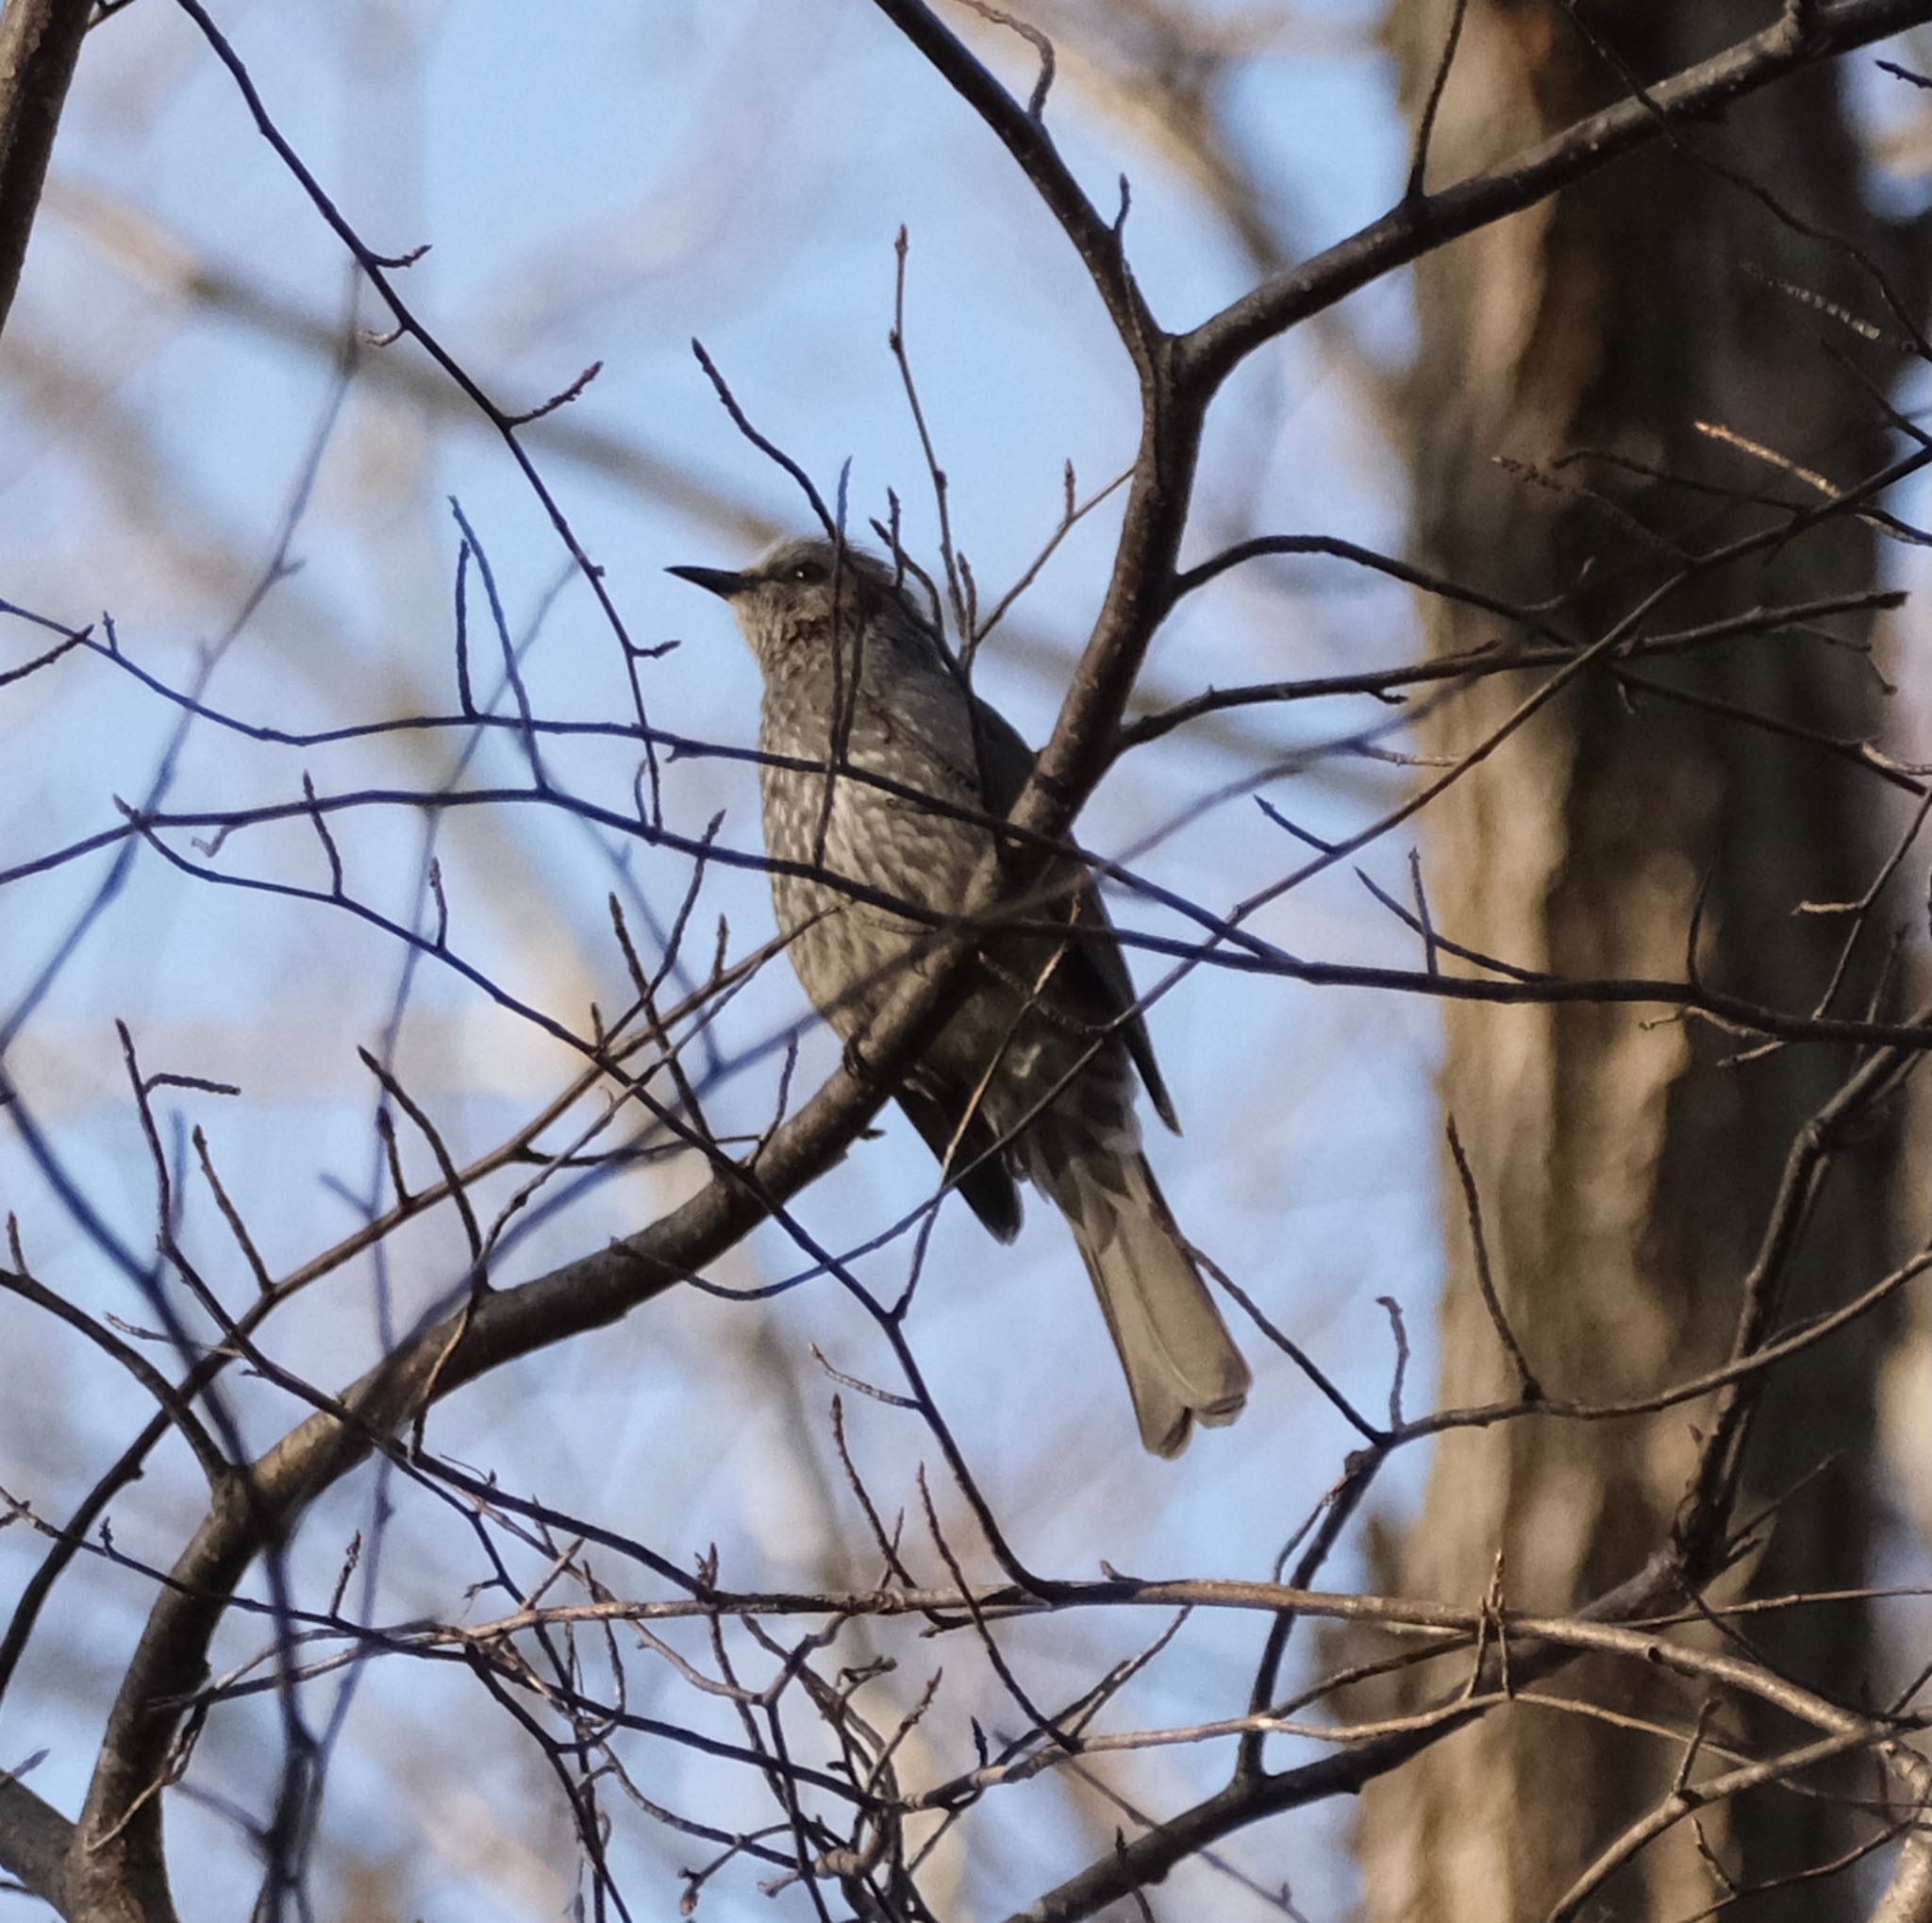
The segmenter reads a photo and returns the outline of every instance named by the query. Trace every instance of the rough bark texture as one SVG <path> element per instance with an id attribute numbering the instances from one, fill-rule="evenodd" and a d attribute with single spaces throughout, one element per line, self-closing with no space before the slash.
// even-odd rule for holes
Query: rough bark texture
<path id="1" fill-rule="evenodd" d="M 94 0 L 7 0 L 0 11 L 0 327 L 4 326 L 14 296 L 61 109 Z"/>
<path id="2" fill-rule="evenodd" d="M 1588 582 L 1559 617 L 1587 640 L 1671 571 L 1670 558 L 1631 524 L 1699 549 L 1760 524 L 1765 510 L 1641 477 L 1617 460 L 1803 500 L 1805 485 L 1695 428 L 1714 422 L 1847 483 L 1879 458 L 1869 402 L 1822 348 L 1824 336 L 1885 377 L 1866 343 L 1764 283 L 1790 280 L 1875 314 L 1877 298 L 1838 252 L 1803 238 L 1691 159 L 1661 146 L 1423 263 L 1415 275 L 1422 341 L 1409 400 L 1417 559 L 1444 574 L 1527 602 Z M 1472 1155 L 1505 1309 L 1547 1387 L 1597 1400 L 1646 1392 L 1724 1356 L 1744 1275 L 1791 1138 L 1850 1065 L 1839 1051 L 1792 1048 L 1738 1069 L 1718 1066 L 1735 1041 L 1615 1009 L 1450 1006 L 1442 1092 Z M 1580 976 L 1681 975 L 1701 878 L 1710 876 L 1700 952 L 1713 978 L 1785 1006 L 1810 1006 L 1844 926 L 1790 914 L 1797 901 L 1854 898 L 1873 875 L 1875 783 L 1812 747 L 1651 697 L 1629 704 L 1599 675 L 1436 807 L 1424 845 L 1432 911 L 1445 934 L 1527 966 Z M 1680 1753 L 1666 1743 L 1553 1711 L 1517 1707 L 1452 1739 L 1364 1796 L 1358 1843 L 1374 1923 L 1487 1923 L 1541 1916 L 1602 1844 L 1669 1788 Z M 1696 1407 L 1619 1424 L 1519 1423 L 1448 1439 L 1435 1462 L 1423 1513 L 1381 1575 L 1399 1593 L 1472 1600 L 1500 1573 L 1509 1604 L 1563 1610 L 1630 1572 L 1666 1536 L 1692 1461 Z M 1759 1427 L 1751 1467 L 1759 1497 L 1844 1452 L 1782 1511 L 1770 1549 L 1747 1578 L 1758 1592 L 1857 1582 L 1873 1511 L 1865 1461 L 1879 1332 L 1866 1327 L 1790 1371 Z M 1473 0 L 1434 140 L 1432 183 L 1471 174 L 1625 90 L 1553 0 Z M 1871 240 L 1836 74 L 1789 84 L 1684 140 L 1741 168 L 1824 227 Z M 1872 732 L 1881 696 L 1862 659 L 1797 636 L 1747 641 L 1651 671 L 1656 677 L 1845 735 Z M 1840 523 L 1674 598 L 1660 628 L 1868 580 L 1874 562 L 1868 530 Z M 1789 1299 L 1807 1311 L 1880 1273 L 1889 1163 L 1877 1146 L 1840 1165 Z M 1631 0 L 1582 9 L 1641 78 L 1660 75 L 1767 21 L 1767 0 Z M 1824 1861 L 1847 1841 L 1828 1805 L 1774 1790 L 1701 1825 L 1732 1875 L 1756 1881 Z M 1440 1400 L 1449 1405 L 1512 1395 L 1516 1384 L 1474 1284 L 1459 1195 L 1449 1183 Z M 1690 1915 L 1723 1894 L 1683 1823 L 1605 1892 L 1605 1916 Z M 1753 1632 L 1790 1672 L 1829 1691 L 1860 1689 L 1866 1628 L 1857 1611 L 1810 1610 Z M 1449 30 L 1451 0 L 1407 0 L 1388 19 L 1413 121 Z M 1494 677 L 1446 712 L 1429 744 L 1465 748 L 1522 696 L 1520 677 Z M 1493 620 L 1431 606 L 1429 646 L 1450 652 L 1498 638 Z M 1752 1919 L 1837 1915 L 1830 1884 L 1747 1903 Z M 1605 1698 L 1689 1723 L 1696 1699 L 1664 1688 L 1634 1704 L 1626 1670 Z M 1561 1693 L 1597 1695 L 1600 1679 L 1579 1667 Z M 1441 1670 L 1407 1685 L 1414 1701 L 1444 1687 Z M 1535 463 L 1557 487 L 1512 474 L 1507 461 Z"/>

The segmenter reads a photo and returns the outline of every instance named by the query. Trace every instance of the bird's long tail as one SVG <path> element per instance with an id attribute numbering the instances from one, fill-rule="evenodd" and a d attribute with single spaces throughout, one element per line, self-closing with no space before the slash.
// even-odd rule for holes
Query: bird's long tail
<path id="1" fill-rule="evenodd" d="M 1060 1162 L 1050 1191 L 1070 1222 L 1120 1357 L 1144 1445 L 1152 1453 L 1172 1458 L 1184 1449 L 1195 1420 L 1211 1427 L 1230 1423 L 1241 1410 L 1251 1382 L 1250 1371 L 1194 1264 L 1145 1159 L 1140 1153 L 1093 1146 Z"/>

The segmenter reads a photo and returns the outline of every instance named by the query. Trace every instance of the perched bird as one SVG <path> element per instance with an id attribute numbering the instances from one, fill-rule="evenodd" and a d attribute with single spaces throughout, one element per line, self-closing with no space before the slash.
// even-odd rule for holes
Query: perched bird
<path id="1" fill-rule="evenodd" d="M 823 539 L 783 541 L 742 573 L 695 566 L 669 570 L 728 601 L 762 673 L 762 813 L 776 917 L 809 1000 L 848 1043 L 863 1030 L 946 919 L 955 916 L 1032 767 L 1033 755 L 1004 717 L 969 692 L 939 638 L 879 559 Z M 1124 962 L 1091 878 L 1071 862 L 1049 878 L 1044 903 L 1024 911 L 1034 929 L 992 929 L 977 946 L 968 995 L 895 1092 L 897 1100 L 981 1222 L 1003 1243 L 1016 1235 L 1022 1216 L 1016 1177 L 1044 1191 L 1071 1226 L 1120 1356 L 1145 1446 L 1165 1457 L 1183 1449 L 1193 1421 L 1224 1425 L 1241 1411 L 1251 1376 L 1185 1246 L 1142 1153 L 1135 1109 L 1136 1069 L 1164 1122 L 1178 1129 Z M 1048 920 L 1069 927 L 1065 937 L 1039 929 Z"/>

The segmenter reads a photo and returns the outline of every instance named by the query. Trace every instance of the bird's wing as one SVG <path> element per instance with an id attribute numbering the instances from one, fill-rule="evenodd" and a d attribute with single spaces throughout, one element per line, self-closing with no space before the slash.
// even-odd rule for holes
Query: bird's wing
<path id="1" fill-rule="evenodd" d="M 999 1242 L 1012 1242 L 1022 1223 L 1022 1207 L 1016 1182 L 1008 1167 L 993 1130 L 977 1108 L 968 1109 L 967 1099 L 956 1086 L 917 1064 L 898 1088 L 896 1099 L 976 1217 Z"/>
<path id="2" fill-rule="evenodd" d="M 1069 993 L 1090 1006 L 1097 1022 L 1110 1022 L 1126 1013 L 1119 1028 L 1158 1115 L 1171 1130 L 1179 1133 L 1178 1120 L 1156 1058 L 1145 1022 L 1137 1007 L 1133 981 L 1098 890 L 1090 879 L 1070 892 L 1066 912 L 1069 921 L 1108 931 L 1106 939 L 1094 934 L 1070 944 L 1058 972 Z M 975 740 L 981 759 L 981 788 L 989 813 L 1005 816 L 1016 802 L 1034 766 L 1035 755 L 1009 723 L 988 704 L 974 696 L 973 704 Z"/>

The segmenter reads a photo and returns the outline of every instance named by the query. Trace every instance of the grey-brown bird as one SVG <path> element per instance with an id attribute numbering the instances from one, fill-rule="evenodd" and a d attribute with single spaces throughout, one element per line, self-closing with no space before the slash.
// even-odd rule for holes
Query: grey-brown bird
<path id="1" fill-rule="evenodd" d="M 938 927 L 956 914 L 1033 765 L 1032 752 L 998 712 L 969 693 L 944 647 L 888 566 L 874 557 L 823 539 L 781 542 L 743 572 L 685 566 L 669 571 L 727 599 L 763 675 L 761 806 L 776 917 L 799 978 L 815 1008 L 846 1041 L 863 1031 Z M 976 949 L 970 992 L 898 1089 L 896 1098 L 981 1223 L 1004 1243 L 1020 1228 L 1019 1178 L 1044 1191 L 1071 1226 L 1120 1357 L 1145 1446 L 1165 1457 L 1184 1448 L 1193 1422 L 1226 1424 L 1241 1410 L 1251 1376 L 1193 1262 L 1141 1151 L 1135 1108 L 1136 1069 L 1164 1122 L 1178 1128 L 1121 953 L 1091 879 L 1074 866 L 1051 878 L 1048 904 L 1026 911 L 1036 930 L 993 930 Z M 1045 919 L 1068 925 L 1067 938 L 1037 929 Z"/>

